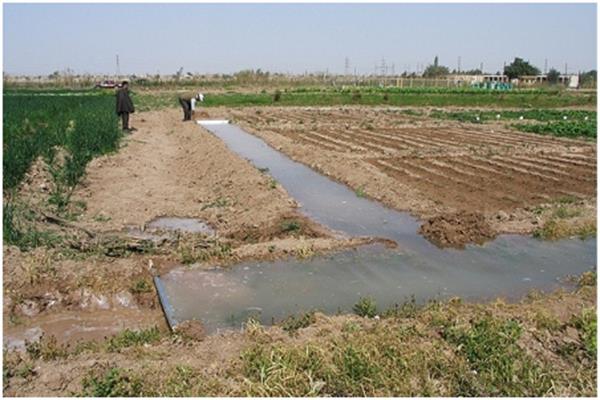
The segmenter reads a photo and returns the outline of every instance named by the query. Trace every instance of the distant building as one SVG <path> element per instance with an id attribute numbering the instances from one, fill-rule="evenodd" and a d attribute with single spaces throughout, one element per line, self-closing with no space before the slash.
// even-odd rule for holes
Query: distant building
<path id="1" fill-rule="evenodd" d="M 530 86 L 541 85 L 547 83 L 547 74 L 541 74 L 539 75 L 530 75 L 522 76 L 514 80 L 517 85 L 521 86 Z M 570 88 L 577 88 L 579 85 L 579 76 L 576 74 L 561 74 L 558 79 L 558 83 L 569 87 Z"/>
<path id="2" fill-rule="evenodd" d="M 507 83 L 511 80 L 505 75 L 479 74 L 481 75 L 468 75 L 465 74 L 461 75 L 452 75 L 447 78 L 451 80 L 456 84 L 475 84 L 489 82 L 500 82 Z"/>

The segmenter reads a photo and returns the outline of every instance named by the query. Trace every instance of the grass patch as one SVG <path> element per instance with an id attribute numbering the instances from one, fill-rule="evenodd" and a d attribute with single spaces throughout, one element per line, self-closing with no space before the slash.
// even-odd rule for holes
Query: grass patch
<path id="1" fill-rule="evenodd" d="M 572 218 L 581 215 L 581 211 L 577 209 L 571 209 L 561 205 L 555 210 L 554 215 L 556 218 L 565 219 Z"/>
<path id="2" fill-rule="evenodd" d="M 550 218 L 544 225 L 533 232 L 533 237 L 544 240 L 556 240 L 568 237 L 576 236 L 583 240 L 592 237 L 596 235 L 596 221 L 590 221 L 574 226 L 559 218 Z"/>
<path id="3" fill-rule="evenodd" d="M 103 375 L 91 374 L 83 380 L 82 384 L 83 388 L 82 395 L 86 397 L 138 397 L 142 396 L 143 384 L 142 379 L 130 377 L 126 371 L 120 368 L 109 368 Z"/>
<path id="4" fill-rule="evenodd" d="M 26 343 L 26 353 L 33 359 L 40 359 L 46 361 L 61 359 L 66 358 L 69 353 L 67 346 L 59 345 L 55 336 L 48 337 L 50 338 L 44 337 L 38 341 L 30 343 Z"/>
<path id="5" fill-rule="evenodd" d="M 365 194 L 364 187 L 362 186 L 360 187 L 358 187 L 355 191 L 356 196 L 360 198 L 362 198 L 366 197 L 366 192 Z"/>
<path id="6" fill-rule="evenodd" d="M 116 352 L 129 347 L 153 343 L 157 342 L 161 337 L 161 333 L 157 327 L 152 327 L 152 328 L 136 331 L 127 329 L 113 337 L 109 338 L 107 345 L 107 350 L 110 352 Z"/>
<path id="7" fill-rule="evenodd" d="M 580 337 L 583 343 L 585 351 L 590 358 L 595 361 L 597 357 L 597 317 L 595 309 L 584 309 L 579 316 L 572 319 L 571 323 L 579 332 Z"/>
<path id="8" fill-rule="evenodd" d="M 407 318 L 412 318 L 416 316 L 420 308 L 417 304 L 414 295 L 410 299 L 399 304 L 396 304 L 392 307 L 386 310 L 383 314 L 384 317 Z"/>
<path id="9" fill-rule="evenodd" d="M 552 378 L 530 358 L 517 343 L 523 331 L 522 326 L 516 321 L 511 319 L 503 320 L 486 316 L 475 321 L 469 327 L 463 328 L 454 326 L 444 330 L 444 336 L 448 342 L 457 346 L 457 350 L 467 358 L 470 368 L 477 374 L 477 379 L 466 379 L 462 384 L 461 390 L 465 396 L 479 396 L 483 395 L 502 396 L 542 396 L 547 394 L 552 387 Z"/>
<path id="10" fill-rule="evenodd" d="M 202 211 L 209 208 L 221 208 L 226 207 L 230 205 L 230 203 L 227 198 L 218 197 L 217 199 L 212 202 L 205 205 L 201 208 Z"/>
<path id="11" fill-rule="evenodd" d="M 63 242 L 63 238 L 59 234 L 49 231 L 42 231 L 37 228 L 34 223 L 38 217 L 27 205 L 20 202 L 20 201 L 9 198 L 3 203 L 3 238 L 5 243 L 15 245 L 23 251 L 41 246 L 50 247 L 55 247 L 59 245 Z"/>
<path id="12" fill-rule="evenodd" d="M 589 271 L 584 273 L 579 277 L 577 282 L 580 287 L 587 286 L 596 286 L 597 284 L 597 273 L 593 271 Z"/>
<path id="13" fill-rule="evenodd" d="M 562 326 L 559 320 L 553 316 L 545 312 L 538 311 L 533 318 L 535 322 L 537 329 L 542 330 L 557 331 Z"/>
<path id="14" fill-rule="evenodd" d="M 308 327 L 316 322 L 315 311 L 311 311 L 297 315 L 290 316 L 284 320 L 280 323 L 282 329 L 291 334 L 295 333 L 300 329 Z"/>
<path id="15" fill-rule="evenodd" d="M 182 263 L 187 264 L 192 264 L 196 262 L 202 262 L 214 259 L 225 259 L 231 256 L 232 252 L 231 244 L 223 242 L 217 238 L 207 238 L 189 237 L 187 238 L 183 238 L 179 241 L 177 250 Z"/>
<path id="16" fill-rule="evenodd" d="M 366 330 L 356 329 L 342 335 L 321 340 L 315 340 L 299 345 L 288 345 L 270 344 L 253 346 L 242 355 L 241 373 L 245 383 L 240 393 L 247 396 L 332 396 L 336 397 L 367 396 L 427 396 L 448 394 L 445 382 L 440 382 L 452 367 L 445 352 L 433 350 L 429 351 L 414 342 L 416 335 L 414 331 L 381 326 Z"/>
<path id="17" fill-rule="evenodd" d="M 130 292 L 134 294 L 140 294 L 152 292 L 153 288 L 153 286 L 151 282 L 144 278 L 138 278 L 140 279 L 135 280 L 130 288 Z"/>
<path id="18" fill-rule="evenodd" d="M 302 227 L 300 221 L 295 220 L 291 219 L 293 220 L 286 220 L 282 221 L 281 226 L 281 232 L 284 233 L 295 233 L 300 231 Z"/>

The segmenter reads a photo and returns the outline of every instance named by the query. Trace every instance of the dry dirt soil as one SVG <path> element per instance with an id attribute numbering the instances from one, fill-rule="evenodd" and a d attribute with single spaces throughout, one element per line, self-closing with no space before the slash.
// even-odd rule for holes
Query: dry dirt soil
<path id="1" fill-rule="evenodd" d="M 500 233 L 530 233 L 542 226 L 553 213 L 543 211 L 559 203 L 576 204 L 578 210 L 572 224 L 595 222 L 596 174 L 596 144 L 588 141 L 558 138 L 518 132 L 499 124 L 473 124 L 431 119 L 424 116 L 412 115 L 395 108 L 336 107 L 332 108 L 244 108 L 220 112 L 289 156 L 395 209 L 407 211 L 426 221 L 420 232 L 438 245 L 460 247 L 469 242 L 481 243 Z"/>

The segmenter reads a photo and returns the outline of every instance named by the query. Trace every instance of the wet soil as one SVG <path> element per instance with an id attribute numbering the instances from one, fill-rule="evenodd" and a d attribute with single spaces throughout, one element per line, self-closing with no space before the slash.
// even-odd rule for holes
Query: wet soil
<path id="1" fill-rule="evenodd" d="M 464 248 L 465 244 L 470 243 L 482 244 L 487 241 L 494 238 L 496 235 L 490 225 L 481 214 L 461 212 L 456 214 L 448 214 L 430 218 L 423 223 L 420 228 L 419 233 L 440 247 L 455 247 Z"/>

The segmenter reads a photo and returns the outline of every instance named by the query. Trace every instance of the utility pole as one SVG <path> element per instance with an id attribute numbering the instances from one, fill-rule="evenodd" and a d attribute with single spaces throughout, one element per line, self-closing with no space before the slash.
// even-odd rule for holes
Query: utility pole
<path id="1" fill-rule="evenodd" d="M 116 58 L 116 74 L 117 78 L 121 75 L 120 72 L 120 65 L 119 60 L 119 56 L 117 53 Z"/>
<path id="2" fill-rule="evenodd" d="M 546 57 L 544 64 L 544 74 L 547 74 L 548 70 L 548 61 Z"/>
<path id="3" fill-rule="evenodd" d="M 565 61 L 565 75 L 569 74 L 568 73 L 568 65 Z"/>
<path id="4" fill-rule="evenodd" d="M 380 69 L 381 69 L 381 75 L 385 76 L 386 74 L 387 76 L 387 68 L 386 63 L 384 58 L 382 57 Z"/>
<path id="5" fill-rule="evenodd" d="M 484 65 L 482 61 L 480 64 L 480 70 L 481 74 L 485 73 L 483 71 L 483 65 Z"/>
<path id="6" fill-rule="evenodd" d="M 349 75 L 350 67 L 350 62 L 348 57 L 346 57 L 345 60 L 345 75 L 347 76 Z"/>
<path id="7" fill-rule="evenodd" d="M 461 56 L 458 56 L 457 68 L 458 66 L 457 72 L 460 73 L 461 69 Z"/>

